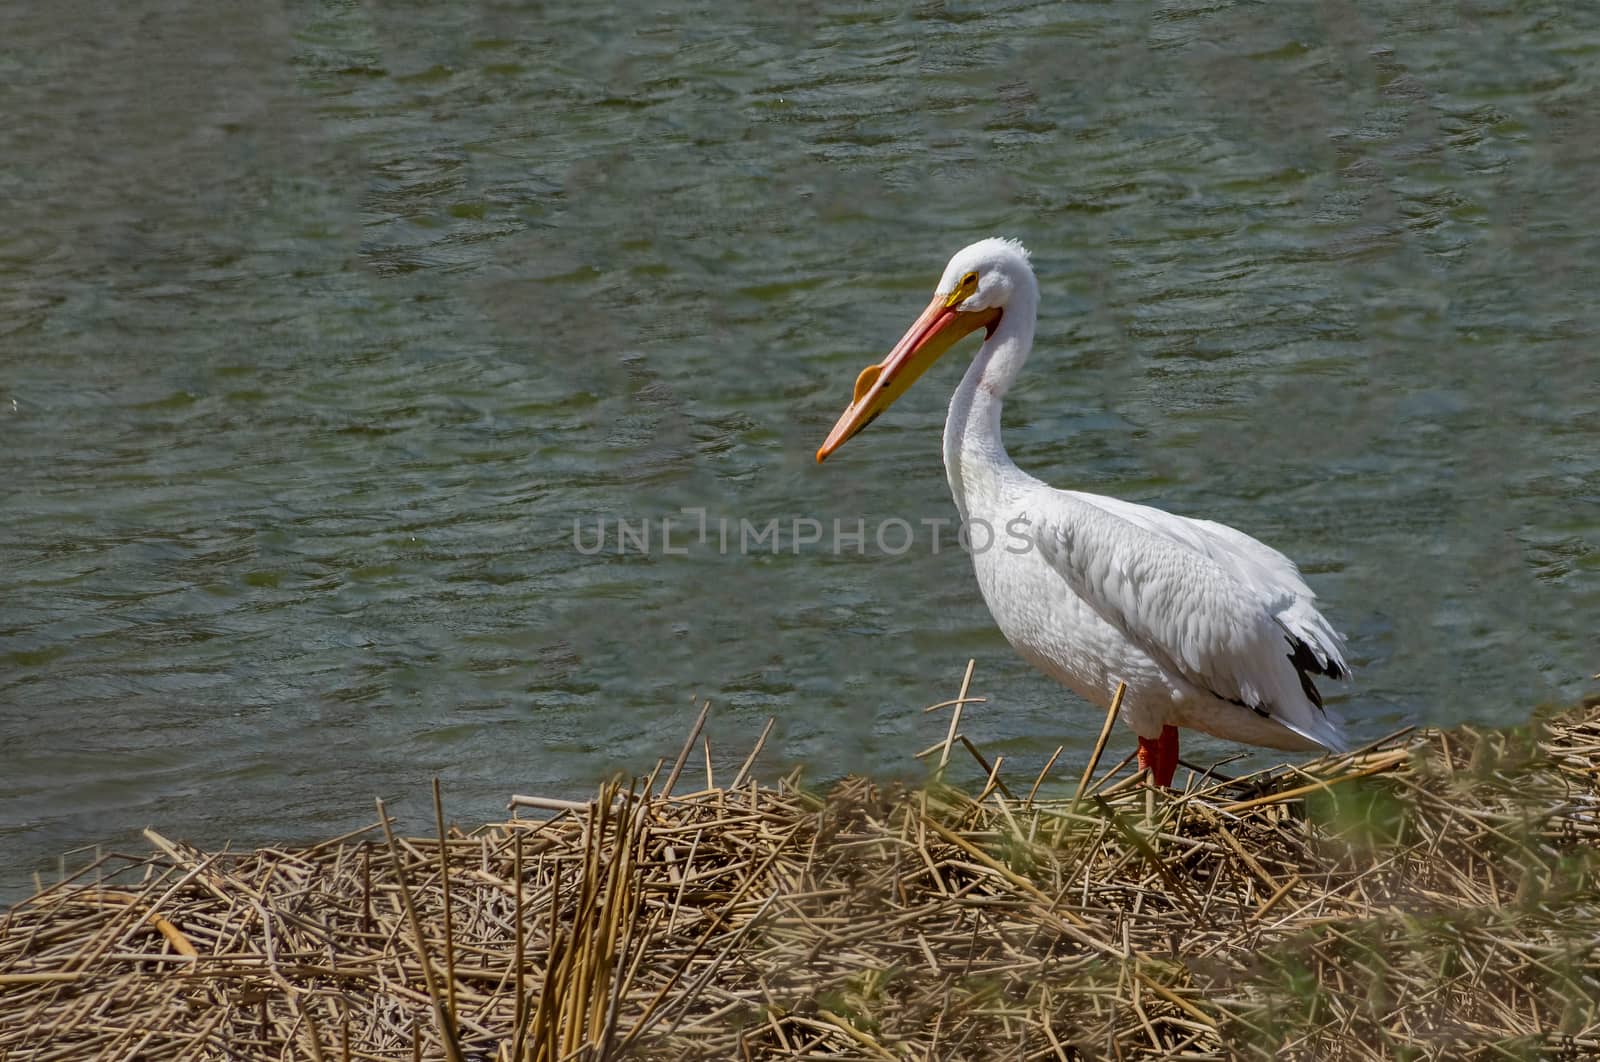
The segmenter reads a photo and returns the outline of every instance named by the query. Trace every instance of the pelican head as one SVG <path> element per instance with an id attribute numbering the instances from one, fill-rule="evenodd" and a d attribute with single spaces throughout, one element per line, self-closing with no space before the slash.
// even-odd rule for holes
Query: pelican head
<path id="1" fill-rule="evenodd" d="M 881 362 L 867 367 L 857 377 L 852 401 L 815 455 L 819 463 L 866 426 L 905 393 L 936 359 L 962 338 L 982 327 L 987 337 L 994 333 L 1014 293 L 1034 284 L 1028 253 L 1018 241 L 991 237 L 969 245 L 950 259 L 927 308 Z"/>

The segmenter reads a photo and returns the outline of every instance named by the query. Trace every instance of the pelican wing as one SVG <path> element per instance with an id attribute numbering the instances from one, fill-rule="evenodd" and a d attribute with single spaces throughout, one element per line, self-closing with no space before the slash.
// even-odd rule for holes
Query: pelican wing
<path id="1" fill-rule="evenodd" d="M 1340 678 L 1349 673 L 1341 654 L 1341 639 L 1316 609 L 1314 596 L 1289 558 L 1232 528 L 1110 498 L 1044 488 L 1027 506 L 1038 549 L 1075 595 L 1158 663 L 1221 698 L 1250 708 L 1310 740 L 1336 750 L 1347 746 L 1337 723 L 1326 714 L 1311 674 Z"/>

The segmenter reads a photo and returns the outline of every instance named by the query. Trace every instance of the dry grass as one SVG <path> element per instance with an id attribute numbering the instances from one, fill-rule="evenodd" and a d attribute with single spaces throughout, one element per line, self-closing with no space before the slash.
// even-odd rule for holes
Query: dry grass
<path id="1" fill-rule="evenodd" d="M 820 795 L 790 779 L 762 786 L 748 774 L 678 795 L 699 723 L 668 776 L 605 785 L 590 803 L 516 798 L 551 817 L 490 825 L 423 838 L 395 838 L 386 817 L 364 832 L 300 849 L 205 854 L 150 833 L 150 856 L 112 856 L 23 902 L 0 919 L 0 1059 L 333 1059 L 874 1058 L 1529 1058 L 1600 1053 L 1600 894 L 1596 888 L 1600 711 L 1588 706 L 1509 732 L 1461 730 L 1226 783 L 1190 777 L 1185 793 L 1157 795 L 1115 768 L 1070 801 L 1029 802 L 1026 779 L 1005 779 L 997 761 L 979 795 L 939 785 L 903 790 L 853 778 Z M 951 725 L 940 761 L 966 742 Z"/>

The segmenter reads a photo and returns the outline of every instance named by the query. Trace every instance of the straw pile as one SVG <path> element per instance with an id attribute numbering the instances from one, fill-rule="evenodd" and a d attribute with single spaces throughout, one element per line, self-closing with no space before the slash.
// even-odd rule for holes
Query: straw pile
<path id="1" fill-rule="evenodd" d="M 815 794 L 793 777 L 764 786 L 745 768 L 724 784 L 678 794 L 699 726 L 666 776 L 607 785 L 588 803 L 516 798 L 544 815 L 460 831 L 397 838 L 386 817 L 368 831 L 299 849 L 206 854 L 149 832 L 152 854 L 110 857 L 20 904 L 0 919 L 0 1061 L 112 1058 L 559 1060 L 620 1058 L 1428 1058 L 1587 1057 L 1600 1051 L 1600 894 L 1595 890 L 1600 712 L 1592 705 L 1509 732 L 1461 730 L 1230 782 L 1191 775 L 1184 793 L 1155 793 L 1116 767 L 1079 787 L 1077 799 L 1038 801 L 996 761 L 981 792 L 883 787 L 856 778 Z M 967 748 L 953 720 L 939 758 Z"/>

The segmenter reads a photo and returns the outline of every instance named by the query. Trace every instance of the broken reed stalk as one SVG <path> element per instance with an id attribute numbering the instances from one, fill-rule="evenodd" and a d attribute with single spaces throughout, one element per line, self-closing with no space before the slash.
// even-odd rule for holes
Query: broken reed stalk
<path id="1" fill-rule="evenodd" d="M 442 805 L 442 791 L 439 777 L 434 777 L 432 781 L 433 799 L 438 841 L 440 880 L 442 898 L 444 931 L 443 939 L 446 973 L 446 996 L 449 1019 L 453 1027 L 459 1012 L 457 1004 L 454 947 L 448 854 L 448 842 Z"/>
<path id="2" fill-rule="evenodd" d="M 730 785 L 730 789 L 739 789 L 745 782 L 757 758 L 760 754 L 775 724 L 775 717 L 769 717 L 760 735 Z"/>
<path id="3" fill-rule="evenodd" d="M 379 797 L 376 804 L 406 916 L 410 927 L 415 950 L 428 996 L 432 1004 L 435 1021 L 448 1062 L 463 1062 L 462 1052 L 454 1030 L 454 1018 L 447 1011 L 438 990 L 421 923 L 411 892 L 403 858 L 400 852 L 384 802 Z"/>
<path id="4" fill-rule="evenodd" d="M 704 703 L 662 788 L 661 795 L 665 797 L 670 795 L 702 730 L 710 710 L 710 700 Z"/>
<path id="5" fill-rule="evenodd" d="M 985 796 L 941 784 L 914 790 L 846 778 L 824 796 L 751 779 L 751 757 L 729 787 L 671 796 L 681 776 L 604 785 L 589 802 L 539 800 L 552 818 L 488 824 L 464 836 L 445 825 L 440 793 L 432 836 L 400 838 L 380 801 L 378 823 L 389 858 L 371 858 L 370 833 L 301 848 L 201 854 L 153 834 L 149 856 L 109 858 L 75 883 L 52 886 L 0 916 L 0 1058 L 15 1062 L 138 1055 L 153 1062 L 193 1058 L 482 1058 L 505 1062 L 620 1058 L 1033 1057 L 1388 1059 L 1406 1053 L 1477 1060 L 1593 1054 L 1600 1044 L 1600 707 L 1589 707 L 1510 733 L 1464 729 L 1231 781 L 1200 776 L 1185 794 L 1157 793 L 1116 769 L 1058 799 L 1000 800 L 1011 758 L 988 757 L 956 730 L 983 769 Z M 428 953 L 448 941 L 442 972 L 455 987 L 454 1005 Z M 196 952 L 191 958 L 147 914 L 157 912 Z M 704 748 L 701 719 L 685 749 Z"/>
<path id="6" fill-rule="evenodd" d="M 510 1057 L 513 1062 L 523 1062 L 528 1010 L 525 984 L 527 971 L 526 952 L 526 928 L 524 892 L 523 834 L 521 830 L 514 830 L 512 834 L 513 860 L 513 933 L 512 978 L 514 996 L 512 1024 L 515 1031 Z"/>
<path id="7" fill-rule="evenodd" d="M 1029 791 L 1028 796 L 1024 802 L 1025 807 L 1032 807 L 1035 795 L 1057 760 L 1065 749 L 1064 745 L 1058 745 L 1038 774 Z"/>
<path id="8" fill-rule="evenodd" d="M 1118 715 L 1126 690 L 1126 684 L 1120 681 L 1108 708 L 1100 731 L 1075 792 L 1073 799 L 1074 807 L 1083 798 L 1106 745 Z"/>
<path id="9" fill-rule="evenodd" d="M 954 701 L 947 734 L 941 751 L 938 770 L 942 773 L 948 765 L 951 748 L 957 734 L 975 668 L 975 659 L 968 660 L 957 697 Z"/>

